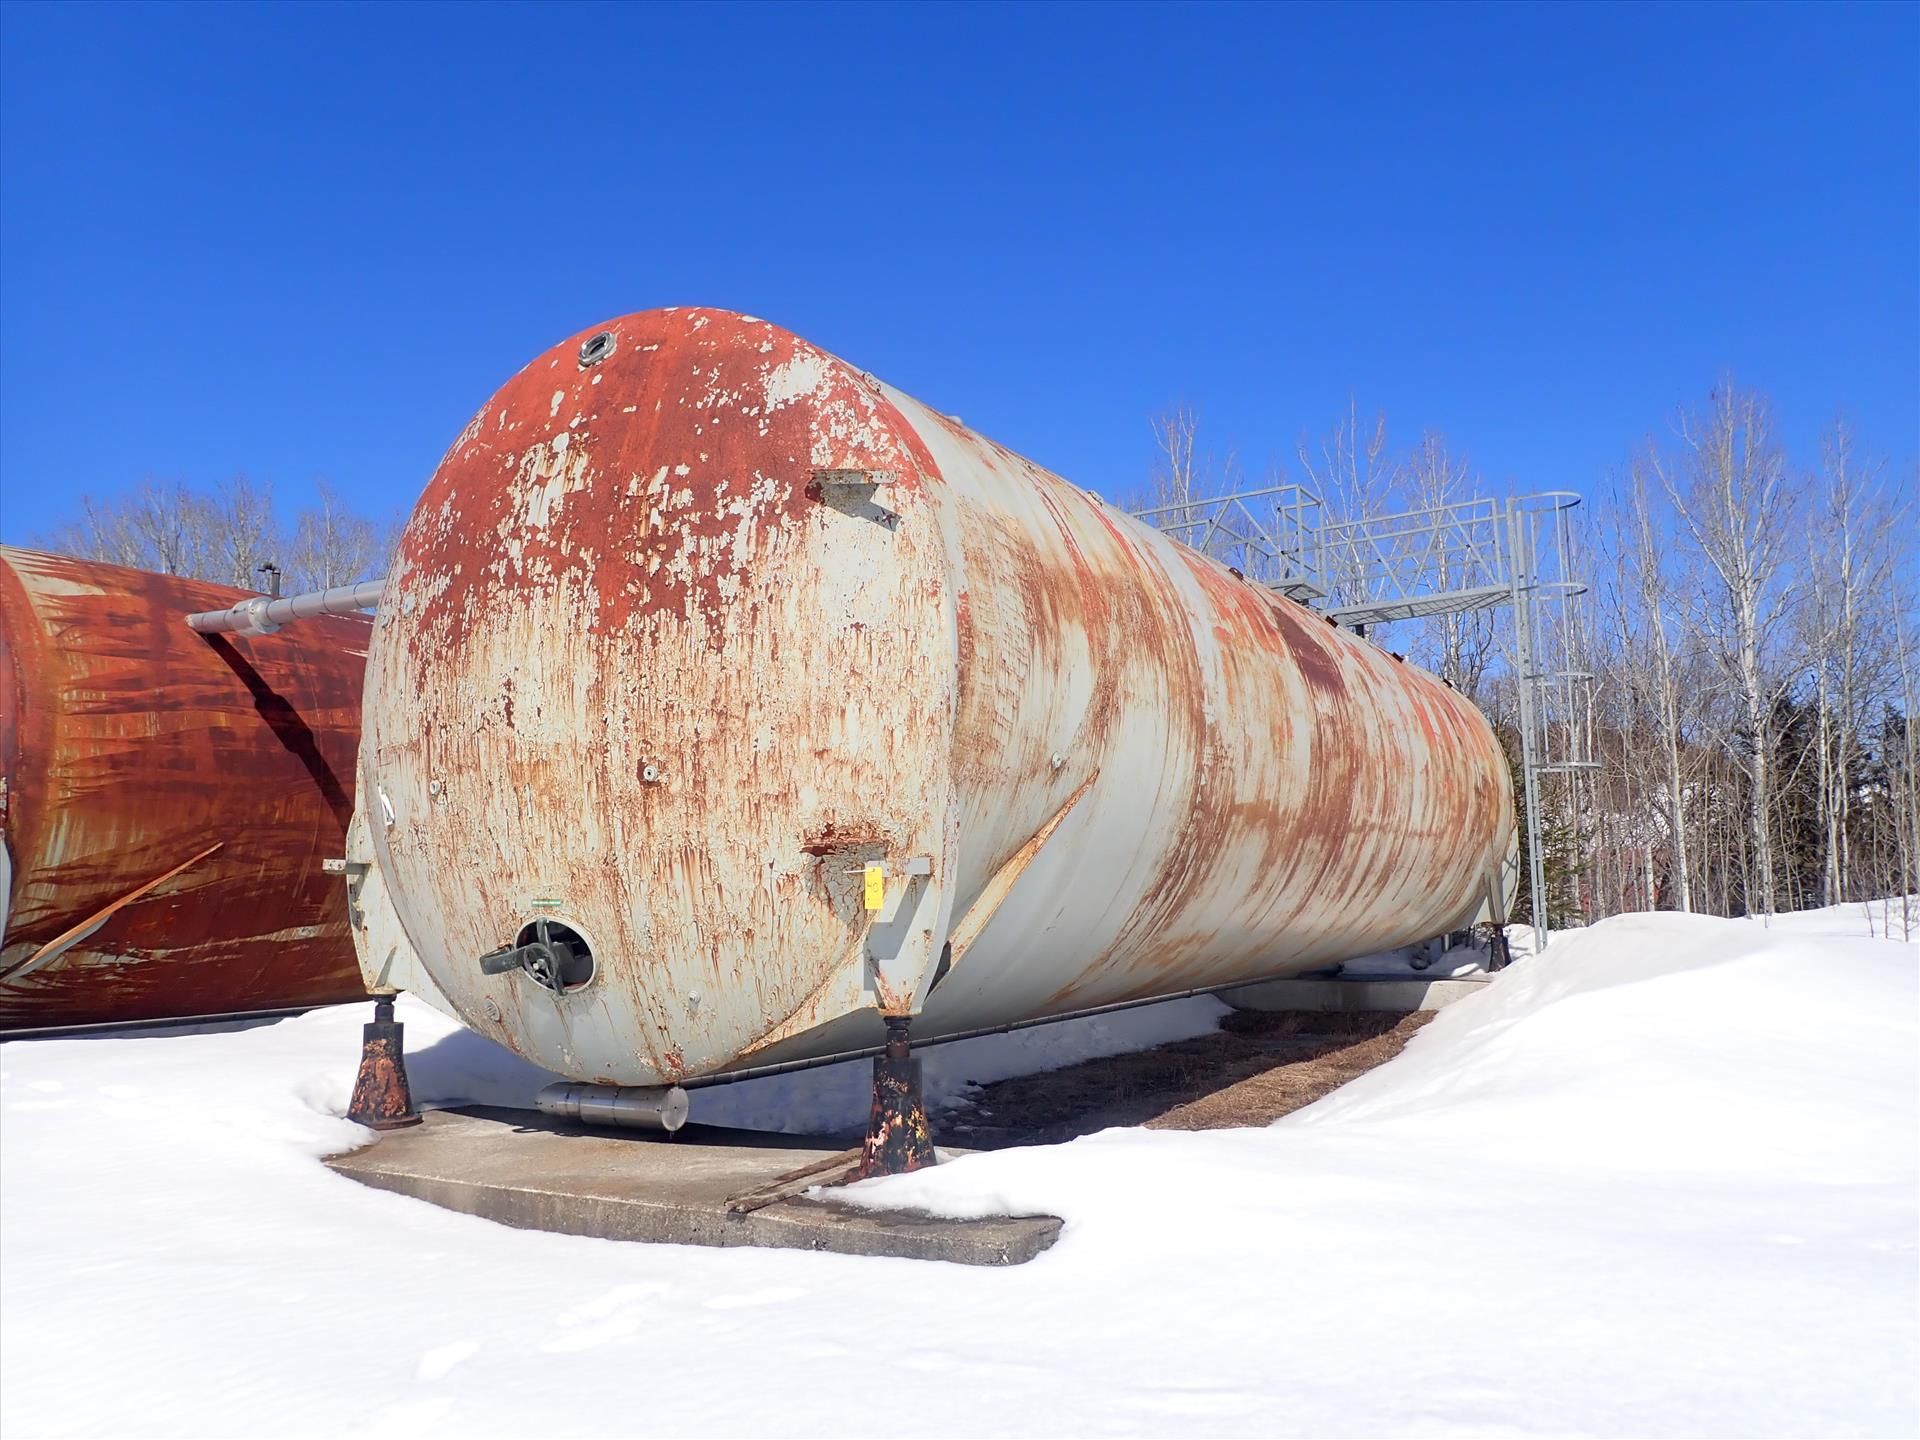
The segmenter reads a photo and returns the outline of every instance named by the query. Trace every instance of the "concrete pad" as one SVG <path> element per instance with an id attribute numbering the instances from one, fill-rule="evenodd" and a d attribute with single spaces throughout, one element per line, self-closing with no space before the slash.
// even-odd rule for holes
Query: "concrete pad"
<path id="1" fill-rule="evenodd" d="M 720 1246 L 762 1246 L 991 1265 L 1022 1264 L 1053 1244 L 1063 1222 L 1048 1215 L 960 1221 L 898 1212 L 872 1212 L 792 1193 L 840 1178 L 852 1161 L 835 1161 L 847 1142 L 691 1125 L 672 1137 L 592 1130 L 527 1111 L 475 1109 L 427 1111 L 420 1126 L 385 1133 L 371 1146 L 326 1160 L 330 1168 L 357 1181 L 512 1226 L 608 1239 Z M 815 1173 L 779 1183 L 810 1166 Z"/>
<path id="2" fill-rule="evenodd" d="M 1437 1010 L 1483 990 L 1492 980 L 1488 975 L 1457 978 L 1393 977 L 1352 977 L 1301 978 L 1264 981 L 1217 992 L 1220 999 L 1238 1009 L 1267 1012 L 1365 1012 L 1408 1013 Z"/>

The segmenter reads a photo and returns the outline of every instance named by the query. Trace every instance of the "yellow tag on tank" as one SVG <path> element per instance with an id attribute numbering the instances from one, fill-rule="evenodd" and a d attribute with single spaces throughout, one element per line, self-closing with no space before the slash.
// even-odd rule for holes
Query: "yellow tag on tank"
<path id="1" fill-rule="evenodd" d="M 878 912 L 883 908 L 885 888 L 885 872 L 883 864 L 872 863 L 864 866 L 863 883 L 863 906 L 867 912 Z"/>

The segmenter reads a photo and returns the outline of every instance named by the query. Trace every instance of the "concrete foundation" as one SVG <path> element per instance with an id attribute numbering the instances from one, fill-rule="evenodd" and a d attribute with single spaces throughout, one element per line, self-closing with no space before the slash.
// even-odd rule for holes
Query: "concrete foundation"
<path id="1" fill-rule="evenodd" d="M 1436 1010 L 1484 990 L 1492 977 L 1481 975 L 1461 978 L 1389 977 L 1340 977 L 1288 979 L 1265 981 L 1218 992 L 1219 998 L 1238 1009 L 1268 1012 L 1369 1012 L 1408 1013 Z"/>
<path id="2" fill-rule="evenodd" d="M 858 1163 L 858 1149 L 843 1154 L 839 1142 L 690 1125 L 672 1137 L 607 1133 L 515 1110 L 466 1109 L 428 1112 L 418 1127 L 389 1133 L 367 1147 L 326 1161 L 332 1169 L 362 1183 L 512 1226 L 609 1239 L 720 1246 L 762 1246 L 991 1265 L 1022 1264 L 1053 1244 L 1062 1222 L 1050 1215 L 959 1221 L 895 1212 L 872 1212 L 804 1196 L 808 1186 L 837 1182 Z"/>

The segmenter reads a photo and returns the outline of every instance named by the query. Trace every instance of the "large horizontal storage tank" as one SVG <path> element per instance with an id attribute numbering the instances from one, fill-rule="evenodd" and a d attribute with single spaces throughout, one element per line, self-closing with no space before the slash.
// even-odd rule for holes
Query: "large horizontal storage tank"
<path id="1" fill-rule="evenodd" d="M 185 625 L 188 612 L 225 608 L 248 595 L 230 587 L 0 546 L 0 857 L 4 944 L 0 951 L 0 1029 L 174 1018 L 309 1005 L 363 997 L 340 878 L 322 873 L 323 860 L 341 855 L 350 814 L 368 623 L 361 617 L 314 620 L 284 634 L 204 637 Z"/>
<path id="2" fill-rule="evenodd" d="M 912 1014 L 917 1038 L 1309 969 L 1470 924 L 1498 879 L 1514 822 L 1508 769 L 1489 725 L 1471 704 L 1429 675 L 1161 534 L 776 325 L 719 310 L 673 309 L 630 315 L 569 339 L 527 365 L 471 419 L 433 475 L 402 537 L 369 656 L 357 859 L 369 979 L 425 993 L 470 1026 L 575 1079 L 645 1085 L 847 1050 L 877 1041 L 883 1014 Z M 543 936 L 565 944 L 531 969 L 503 954 Z"/>

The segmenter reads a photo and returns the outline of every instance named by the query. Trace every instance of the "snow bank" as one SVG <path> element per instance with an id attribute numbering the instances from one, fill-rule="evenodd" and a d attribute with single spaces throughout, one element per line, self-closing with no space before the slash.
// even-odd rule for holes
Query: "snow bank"
<path id="1" fill-rule="evenodd" d="M 1854 902 L 1818 909 L 1780 914 L 1749 922 L 1794 933 L 1856 937 L 1861 935 L 1909 942 L 1920 941 L 1920 894 L 1863 902 Z"/>
<path id="2" fill-rule="evenodd" d="M 354 1007 L 236 1031 L 10 1044 L 0 1051 L 0 1426 L 10 1440 L 50 1435 L 1136 1434 L 1910 1435 L 1920 1431 L 1917 1385 L 1916 949 L 1826 932 L 1845 918 L 1783 926 L 1635 915 L 1563 937 L 1427 1027 L 1399 1059 L 1268 1129 L 1189 1134 L 1116 1129 L 1066 1145 L 970 1157 L 932 1172 L 859 1187 L 868 1203 L 1053 1210 L 1069 1221 L 1055 1250 L 1010 1272 L 809 1254 L 635 1246 L 513 1231 L 352 1184 L 314 1161 L 364 1134 L 341 1119 L 363 1017 Z M 543 1077 L 419 1008 L 408 1009 L 416 1086 L 425 1098 L 520 1099 Z"/>

